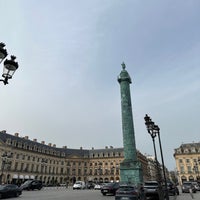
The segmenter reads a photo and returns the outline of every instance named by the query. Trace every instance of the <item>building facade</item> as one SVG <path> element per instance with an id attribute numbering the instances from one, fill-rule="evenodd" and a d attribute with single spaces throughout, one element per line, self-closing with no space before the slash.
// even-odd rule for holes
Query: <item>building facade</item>
<path id="1" fill-rule="evenodd" d="M 72 184 L 77 180 L 97 182 L 101 182 L 120 181 L 120 164 L 124 158 L 123 148 L 106 147 L 103 149 L 90 149 L 90 150 L 81 148 L 79 149 L 71 149 L 66 146 L 59 148 L 51 144 L 52 143 L 46 144 L 43 140 L 40 144 L 36 139 L 31 140 L 26 136 L 21 138 L 17 132 L 13 135 L 6 133 L 6 131 L 0 131 L 0 137 L 1 173 L 0 180 L 4 183 L 11 183 L 20 184 L 29 179 L 35 179 L 42 180 L 44 184 L 48 185 L 65 184 L 65 183 Z M 138 160 L 142 163 L 142 167 L 144 176 L 144 180 L 150 180 L 148 169 L 148 159 L 141 152 L 137 151 Z"/>
<path id="2" fill-rule="evenodd" d="M 174 156 L 176 164 L 176 167 L 177 171 L 176 171 L 179 184 L 181 184 L 185 181 L 196 181 L 200 182 L 200 143 L 190 143 L 186 144 L 183 144 L 179 147 L 174 150 L 175 151 Z"/>

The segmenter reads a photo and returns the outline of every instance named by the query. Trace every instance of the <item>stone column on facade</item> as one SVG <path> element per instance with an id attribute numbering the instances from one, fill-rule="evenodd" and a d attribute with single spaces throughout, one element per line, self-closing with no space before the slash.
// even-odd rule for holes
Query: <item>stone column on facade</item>
<path id="1" fill-rule="evenodd" d="M 124 152 L 124 160 L 120 165 L 120 181 L 123 182 L 130 183 L 139 184 L 143 182 L 143 176 L 141 164 L 138 160 L 137 157 L 135 139 L 135 135 L 133 121 L 132 111 L 131 98 L 130 89 L 131 79 L 128 73 L 125 69 L 126 67 L 124 63 L 122 63 L 122 70 L 118 78 L 118 81 L 120 85 L 121 98 L 121 102 L 122 124 L 123 140 Z"/>

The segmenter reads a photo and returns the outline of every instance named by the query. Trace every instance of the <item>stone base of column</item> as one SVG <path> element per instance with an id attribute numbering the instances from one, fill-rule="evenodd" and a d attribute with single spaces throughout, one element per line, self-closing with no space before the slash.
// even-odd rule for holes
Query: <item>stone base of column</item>
<path id="1" fill-rule="evenodd" d="M 120 165 L 120 182 L 123 183 L 128 183 L 136 185 L 139 185 L 143 183 L 143 174 L 141 164 L 139 161 L 128 160 L 124 160 Z"/>

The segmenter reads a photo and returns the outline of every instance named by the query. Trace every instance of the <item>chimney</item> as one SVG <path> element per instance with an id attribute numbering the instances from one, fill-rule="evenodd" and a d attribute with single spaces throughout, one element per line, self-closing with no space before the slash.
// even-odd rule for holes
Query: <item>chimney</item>
<path id="1" fill-rule="evenodd" d="M 110 146 L 111 149 L 113 149 L 113 146 Z"/>
<path id="2" fill-rule="evenodd" d="M 28 140 L 30 138 L 27 136 L 25 136 L 24 139 Z"/>
<path id="3" fill-rule="evenodd" d="M 80 150 L 84 149 L 82 148 L 84 147 L 80 147 Z"/>
<path id="4" fill-rule="evenodd" d="M 14 136 L 19 137 L 19 133 L 15 133 Z"/>
<path id="5" fill-rule="evenodd" d="M 45 141 L 41 141 L 41 144 L 45 144 Z"/>
<path id="6" fill-rule="evenodd" d="M 67 149 L 67 146 L 63 146 L 63 149 Z"/>
<path id="7" fill-rule="evenodd" d="M 37 142 L 37 139 L 33 139 L 34 142 Z"/>
<path id="8" fill-rule="evenodd" d="M 53 144 L 53 147 L 56 147 L 56 144 Z"/>
<path id="9" fill-rule="evenodd" d="M 105 149 L 108 149 L 108 146 L 105 146 Z"/>
<path id="10" fill-rule="evenodd" d="M 94 150 L 94 147 L 92 147 L 92 150 Z"/>
<path id="11" fill-rule="evenodd" d="M 51 147 L 52 145 L 52 143 L 50 143 L 47 145 Z"/>

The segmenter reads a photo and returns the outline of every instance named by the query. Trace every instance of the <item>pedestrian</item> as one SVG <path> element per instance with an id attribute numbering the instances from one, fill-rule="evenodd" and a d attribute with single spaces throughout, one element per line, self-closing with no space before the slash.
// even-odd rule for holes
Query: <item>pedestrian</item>
<path id="1" fill-rule="evenodd" d="M 66 190 L 68 187 L 68 182 L 66 182 Z"/>
<path id="2" fill-rule="evenodd" d="M 191 187 L 189 190 L 190 196 L 191 194 L 192 199 L 194 199 L 194 197 L 193 192 Z"/>

